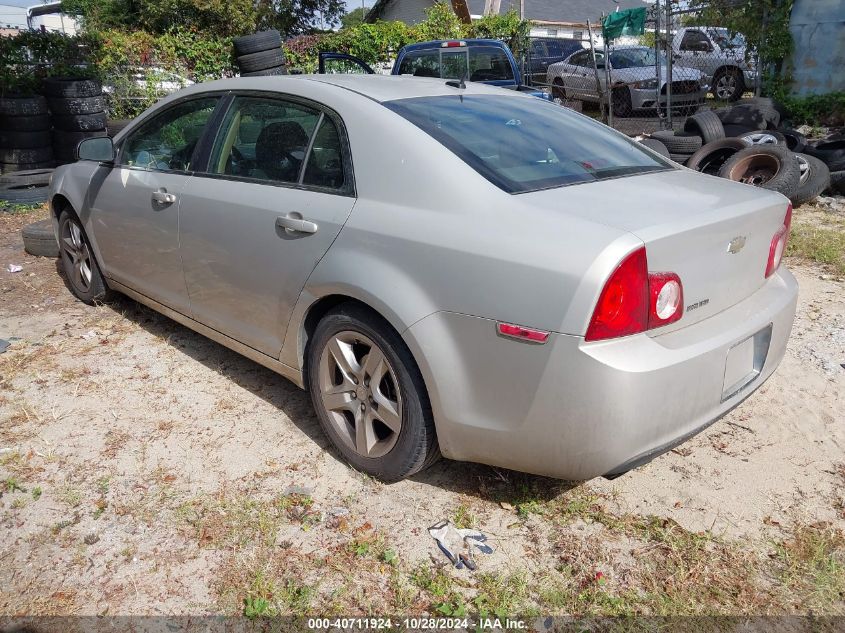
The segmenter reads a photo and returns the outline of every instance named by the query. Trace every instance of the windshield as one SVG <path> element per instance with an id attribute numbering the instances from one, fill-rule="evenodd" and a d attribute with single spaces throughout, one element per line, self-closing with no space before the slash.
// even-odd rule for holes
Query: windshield
<path id="1" fill-rule="evenodd" d="M 654 67 L 656 63 L 656 58 L 654 49 L 644 47 L 640 48 L 622 49 L 614 51 L 610 55 L 611 68 L 615 69 L 620 69 L 646 67 Z M 660 63 L 665 65 L 665 57 L 661 51 L 660 59 Z"/>
<path id="2" fill-rule="evenodd" d="M 732 33 L 726 28 L 716 28 L 711 34 L 713 38 L 722 49 L 745 48 L 746 46 L 746 42 L 744 36 L 740 33 Z"/>
<path id="3" fill-rule="evenodd" d="M 408 120 L 440 142 L 493 184 L 509 193 L 520 193 L 671 168 L 670 164 L 647 152 L 636 143 L 596 122 L 556 105 L 533 98 L 486 95 L 422 97 L 385 102 L 385 106 Z"/>

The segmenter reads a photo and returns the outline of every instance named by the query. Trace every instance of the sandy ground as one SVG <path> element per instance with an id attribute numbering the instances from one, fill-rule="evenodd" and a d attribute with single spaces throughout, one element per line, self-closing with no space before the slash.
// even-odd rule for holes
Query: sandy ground
<path id="1" fill-rule="evenodd" d="M 496 552 L 480 561 L 481 571 L 539 576 L 559 566 L 561 542 L 590 539 L 591 523 L 541 510 L 565 499 L 600 499 L 606 512 L 671 519 L 690 532 L 708 531 L 762 549 L 791 525 L 823 522 L 845 528 L 845 283 L 815 266 L 788 261 L 801 287 L 796 321 L 785 359 L 771 380 L 728 416 L 682 446 L 621 478 L 573 484 L 445 460 L 410 480 L 386 486 L 348 468 L 323 438 L 306 394 L 273 373 L 125 298 L 94 309 L 75 301 L 57 273 L 56 261 L 24 255 L 18 228 L 33 216 L 0 216 L 0 338 L 14 339 L 0 360 L 0 613 L 171 614 L 240 612 L 243 596 L 257 590 L 265 572 L 317 587 L 322 610 L 355 604 L 365 612 L 387 598 L 393 606 L 426 610 L 429 604 L 416 592 L 402 599 L 403 578 L 383 562 L 397 556 L 404 571 L 443 561 L 425 529 L 438 520 L 466 518 L 488 534 Z M 633 550 L 620 546 L 604 557 L 604 568 L 622 578 Z M 378 574 L 385 593 L 356 592 L 354 580 Z M 281 495 L 288 500 L 281 520 L 261 508 Z M 266 551 L 283 552 L 285 560 L 270 571 Z M 294 612 L 299 594 L 291 588 L 284 597 Z M 22 273 L 4 271 L 9 262 L 23 265 Z M 377 562 L 368 560 L 362 551 L 380 551 Z M 272 531 L 271 550 L 260 545 Z"/>

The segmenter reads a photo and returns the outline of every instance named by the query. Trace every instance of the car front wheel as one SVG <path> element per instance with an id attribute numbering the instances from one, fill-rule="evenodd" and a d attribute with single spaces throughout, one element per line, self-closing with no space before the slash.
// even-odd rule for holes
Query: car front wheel
<path id="1" fill-rule="evenodd" d="M 76 297 L 85 303 L 90 304 L 105 300 L 108 293 L 108 289 L 98 267 L 84 230 L 75 214 L 65 210 L 61 215 L 59 221 L 59 243 L 61 260 L 64 272 L 71 290 Z"/>
<path id="2" fill-rule="evenodd" d="M 308 387 L 323 430 L 338 450 L 353 467 L 385 481 L 397 481 L 418 472 L 435 461 L 439 455 L 431 409 L 421 375 L 407 347 L 392 327 L 377 314 L 357 304 L 344 304 L 327 313 L 318 324 L 308 348 Z"/>

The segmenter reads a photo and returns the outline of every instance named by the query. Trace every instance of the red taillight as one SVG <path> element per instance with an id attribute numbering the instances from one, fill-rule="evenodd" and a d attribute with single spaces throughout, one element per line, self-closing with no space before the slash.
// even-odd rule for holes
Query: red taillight
<path id="1" fill-rule="evenodd" d="M 585 336 L 585 341 L 595 341 L 631 335 L 678 321 L 683 313 L 683 288 L 679 275 L 669 272 L 648 273 L 646 249 L 642 247 L 628 255 L 613 272 L 603 288 Z"/>
<path id="2" fill-rule="evenodd" d="M 645 331 L 648 323 L 648 281 L 646 251 L 643 247 L 628 255 L 613 272 L 603 288 L 585 336 L 585 340 L 594 341 L 625 336 Z"/>
<path id="3" fill-rule="evenodd" d="M 766 278 L 770 277 L 778 268 L 782 260 L 783 255 L 785 251 L 791 225 L 791 218 L 793 209 L 791 203 L 787 208 L 786 214 L 783 223 L 773 237 L 771 242 L 765 275 Z"/>
<path id="4" fill-rule="evenodd" d="M 551 332 L 533 329 L 506 323 L 497 323 L 497 332 L 501 335 L 522 340 L 540 343 L 545 343 Z"/>
<path id="5" fill-rule="evenodd" d="M 675 322 L 681 318 L 683 311 L 683 290 L 680 278 L 674 273 L 649 273 L 649 307 L 648 330 Z"/>

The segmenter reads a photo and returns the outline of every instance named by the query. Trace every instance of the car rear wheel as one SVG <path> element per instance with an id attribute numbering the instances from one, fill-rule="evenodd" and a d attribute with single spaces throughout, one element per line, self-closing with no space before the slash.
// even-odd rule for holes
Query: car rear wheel
<path id="1" fill-rule="evenodd" d="M 614 115 L 625 117 L 630 116 L 632 112 L 632 102 L 630 90 L 627 86 L 613 88 L 612 95 L 612 103 Z"/>
<path id="2" fill-rule="evenodd" d="M 433 463 L 439 455 L 430 405 L 420 372 L 402 339 L 386 321 L 366 308 L 353 304 L 343 304 L 323 317 L 315 330 L 308 352 L 308 384 L 314 406 L 324 432 L 347 461 L 355 468 L 386 481 L 396 481 L 409 476 Z"/>
<path id="3" fill-rule="evenodd" d="M 59 244 L 62 266 L 70 287 L 74 295 L 84 303 L 91 304 L 105 300 L 108 295 L 108 290 L 92 252 L 88 239 L 77 217 L 69 211 L 63 211 L 60 217 L 59 224 Z"/>

